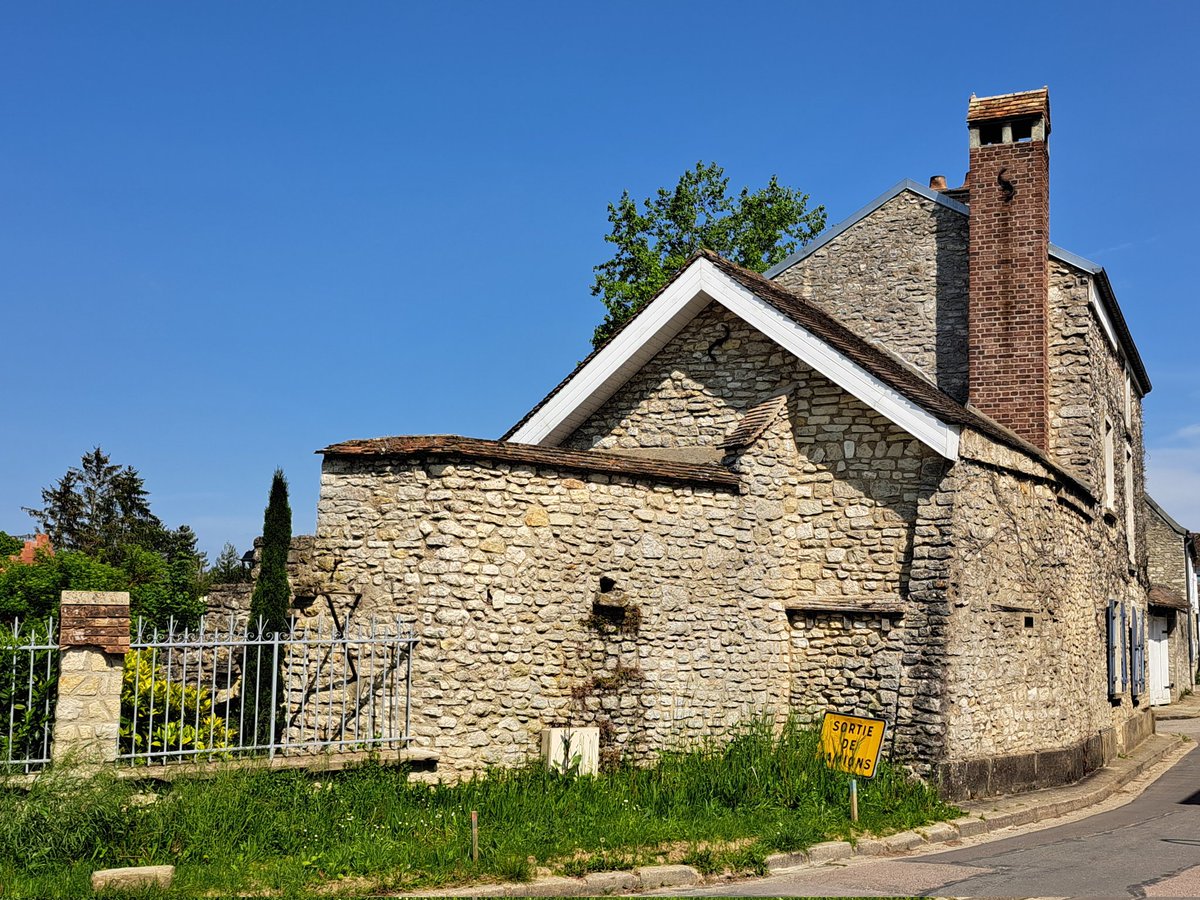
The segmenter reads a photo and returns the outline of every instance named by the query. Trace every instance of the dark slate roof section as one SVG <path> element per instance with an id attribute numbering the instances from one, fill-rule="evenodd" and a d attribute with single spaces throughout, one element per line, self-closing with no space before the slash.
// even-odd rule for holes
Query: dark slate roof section
<path id="1" fill-rule="evenodd" d="M 591 474 L 608 474 L 737 490 L 740 486 L 739 476 L 722 466 L 626 456 L 600 451 L 571 451 L 503 441 L 484 440 L 451 435 L 401 436 L 348 441 L 332 445 L 316 452 L 332 458 L 411 458 L 432 459 L 463 458 L 518 465 L 526 465 Z"/>
<path id="2" fill-rule="evenodd" d="M 1169 527 L 1178 534 L 1186 539 L 1189 533 L 1188 530 L 1181 525 L 1175 520 L 1148 494 L 1143 494 L 1144 498 L 1150 507 L 1160 518 Z"/>
<path id="3" fill-rule="evenodd" d="M 1186 599 L 1173 589 L 1160 584 L 1153 584 L 1148 593 L 1148 598 L 1150 605 L 1175 609 L 1184 611 L 1188 611 L 1188 603 Z"/>
<path id="4" fill-rule="evenodd" d="M 810 243 L 766 271 L 765 277 L 772 279 L 832 241 L 859 222 L 905 191 L 909 191 L 969 217 L 968 205 L 910 179 L 905 179 L 894 186 Z M 1152 386 L 1125 319 L 1117 301 L 1107 274 L 1102 266 L 1050 243 L 1047 255 L 1095 276 L 1101 300 L 1117 331 L 1118 338 L 1143 395 L 1148 394 Z"/>
<path id="5" fill-rule="evenodd" d="M 775 420 L 787 404 L 788 396 L 784 394 L 773 398 L 747 410 L 738 424 L 717 446 L 723 449 L 733 449 L 745 447 L 753 444 Z"/>

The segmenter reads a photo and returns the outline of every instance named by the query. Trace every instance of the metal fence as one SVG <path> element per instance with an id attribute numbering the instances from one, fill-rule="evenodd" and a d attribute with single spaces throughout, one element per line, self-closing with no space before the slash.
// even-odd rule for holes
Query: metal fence
<path id="1" fill-rule="evenodd" d="M 42 622 L 25 622 L 15 619 L 10 628 L 0 624 L 0 771 L 21 771 L 27 773 L 45 766 L 50 759 L 54 709 L 57 696 L 59 654 L 56 625 L 53 619 Z"/>
<path id="2" fill-rule="evenodd" d="M 232 616 L 222 622 L 203 621 L 199 629 L 152 629 L 139 620 L 125 667 L 119 761 L 136 764 L 241 756 L 400 748 L 410 742 L 412 653 L 418 639 L 400 619 L 341 626 L 322 617 L 302 624 L 293 622 L 288 632 L 263 634 L 262 625 L 238 624 Z"/>

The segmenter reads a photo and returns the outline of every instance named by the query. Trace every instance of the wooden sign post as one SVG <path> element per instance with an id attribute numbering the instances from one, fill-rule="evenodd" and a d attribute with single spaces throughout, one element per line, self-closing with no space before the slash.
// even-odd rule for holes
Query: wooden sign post
<path id="1" fill-rule="evenodd" d="M 850 805 L 852 821 L 858 822 L 857 777 L 871 778 L 875 775 L 887 725 L 885 720 L 826 712 L 822 722 L 820 742 L 821 751 L 828 767 L 849 773 L 852 777 L 850 783 Z"/>

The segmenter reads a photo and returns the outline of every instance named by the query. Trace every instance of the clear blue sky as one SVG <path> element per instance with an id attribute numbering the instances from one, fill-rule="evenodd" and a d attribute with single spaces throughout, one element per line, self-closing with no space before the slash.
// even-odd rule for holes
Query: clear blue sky
<path id="1" fill-rule="evenodd" d="M 702 158 L 723 164 L 734 185 L 759 186 L 773 173 L 827 206 L 832 225 L 903 177 L 960 179 L 967 166 L 966 98 L 1049 84 L 1053 101 L 1051 239 L 1106 266 L 1156 387 L 1145 405 L 1152 491 L 1170 512 L 1200 531 L 1200 392 L 1195 345 L 1199 127 L 1196 58 L 1200 3 L 803 4 L 799 3 L 6 3 L 0 11 L 0 348 L 7 387 L 0 455 L 0 530 L 31 531 L 24 507 L 96 443 L 143 474 L 156 512 L 169 524 L 191 523 L 211 556 L 229 539 L 242 550 L 259 529 L 273 467 L 288 473 L 297 533 L 314 529 L 320 447 L 349 437 L 442 432 L 497 437 L 585 354 L 602 308 L 589 292 L 592 266 L 605 257 L 606 205 L 626 188 L 643 197 Z"/>

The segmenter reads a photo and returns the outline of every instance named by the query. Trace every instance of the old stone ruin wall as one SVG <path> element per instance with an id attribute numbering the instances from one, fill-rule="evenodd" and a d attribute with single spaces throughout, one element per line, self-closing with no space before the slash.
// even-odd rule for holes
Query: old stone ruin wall
<path id="1" fill-rule="evenodd" d="M 964 431 L 960 460 L 945 487 L 954 494 L 954 550 L 950 590 L 952 610 L 948 665 L 946 759 L 939 770 L 943 789 L 950 797 L 982 796 L 1071 781 L 1103 764 L 1119 750 L 1138 743 L 1151 728 L 1145 698 L 1135 704 L 1128 690 L 1115 702 L 1108 696 L 1106 610 L 1109 597 L 1144 610 L 1144 596 L 1136 579 L 1130 576 L 1120 530 L 1094 515 L 1090 496 L 1029 456 L 1004 447 L 974 432 Z"/>
<path id="2" fill-rule="evenodd" d="M 474 460 L 449 461 L 328 458 L 325 462 L 319 511 L 317 563 L 335 590 L 361 595 L 359 615 L 398 615 L 415 622 L 421 641 L 414 658 L 413 728 L 418 744 L 440 753 L 439 772 L 452 777 L 493 765 L 519 765 L 535 754 L 542 730 L 558 723 L 600 726 L 604 750 L 637 759 L 768 711 L 787 712 L 787 638 L 783 604 L 794 575 L 794 562 L 768 551 L 772 533 L 783 531 L 784 506 L 773 477 L 750 478 L 744 498 L 734 490 Z"/>
<path id="3" fill-rule="evenodd" d="M 231 618 L 238 629 L 247 623 L 254 584 L 258 577 L 261 565 L 262 537 L 257 537 L 253 544 L 253 561 L 247 582 L 213 585 L 205 599 L 206 606 L 205 615 L 216 627 L 227 628 Z M 296 615 L 304 617 L 310 613 L 317 591 L 313 556 L 315 545 L 315 535 L 294 535 L 290 544 L 287 565 L 290 586 L 292 591 L 292 607 Z"/>

